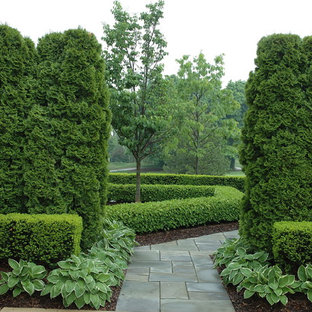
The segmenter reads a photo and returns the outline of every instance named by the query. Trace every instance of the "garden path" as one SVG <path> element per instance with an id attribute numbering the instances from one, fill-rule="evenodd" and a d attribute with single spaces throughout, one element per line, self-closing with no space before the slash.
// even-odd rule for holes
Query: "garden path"
<path id="1" fill-rule="evenodd" d="M 238 231 L 231 231 L 212 234 L 199 237 L 180 240 L 154 245 L 145 246 L 136 248 L 128 268 L 125 280 L 123 284 L 117 304 L 116 311 L 129 312 L 219 312 L 235 312 L 235 311 L 226 291 L 223 286 L 217 270 L 213 268 L 213 264 L 210 255 L 228 238 L 238 237 Z"/>

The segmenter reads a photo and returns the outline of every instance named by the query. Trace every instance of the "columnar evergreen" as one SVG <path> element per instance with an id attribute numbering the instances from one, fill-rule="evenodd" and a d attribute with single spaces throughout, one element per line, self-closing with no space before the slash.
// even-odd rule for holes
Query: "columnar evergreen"
<path id="1" fill-rule="evenodd" d="M 240 224 L 240 234 L 249 240 L 254 247 L 271 251 L 271 241 L 272 226 L 275 221 L 288 220 L 300 221 L 305 220 L 312 220 L 312 123 L 312 113 L 311 87 L 307 90 L 309 75 L 305 75 L 309 69 L 307 61 L 307 50 L 310 54 L 311 49 L 304 50 L 304 46 L 308 46 L 308 40 L 302 41 L 297 35 L 288 35 L 276 34 L 261 39 L 258 46 L 255 71 L 251 73 L 246 88 L 248 110 L 242 134 L 243 146 L 240 157 L 247 178 L 246 193 L 244 198 Z M 306 45 L 301 44 L 306 41 Z"/>
<path id="2" fill-rule="evenodd" d="M 25 143 L 25 126 L 24 122 L 32 103 L 32 77 L 36 55 L 36 51 L 33 42 L 29 39 L 24 39 L 17 30 L 5 25 L 0 25 L 0 125 L 0 213 L 21 212 L 25 212 L 25 198 L 23 192 L 24 185 L 23 178 L 24 149 Z"/>
<path id="3" fill-rule="evenodd" d="M 89 246 L 96 238 L 99 232 L 100 218 L 106 200 L 107 162 L 107 142 L 109 134 L 110 114 L 108 107 L 108 95 L 104 77 L 104 65 L 101 55 L 101 47 L 93 34 L 81 29 L 67 31 L 63 33 L 52 33 L 40 39 L 37 47 L 39 56 L 36 102 L 31 111 L 27 120 L 28 142 L 26 151 L 27 163 L 27 169 L 25 173 L 25 193 L 28 198 L 27 207 L 29 213 L 77 213 L 83 217 L 84 228 L 83 235 L 83 247 Z"/>

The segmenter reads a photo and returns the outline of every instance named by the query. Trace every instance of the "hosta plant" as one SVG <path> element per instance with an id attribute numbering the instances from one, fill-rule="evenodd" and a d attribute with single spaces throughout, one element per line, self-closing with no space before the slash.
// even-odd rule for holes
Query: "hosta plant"
<path id="1" fill-rule="evenodd" d="M 1 272 L 0 289 L 0 295 L 5 294 L 8 290 L 12 290 L 14 298 L 23 292 L 27 292 L 30 296 L 36 291 L 41 291 L 45 286 L 43 279 L 47 274 L 46 270 L 43 266 L 34 264 L 34 263 L 21 260 L 18 262 L 12 259 L 8 260 L 9 265 L 12 269 L 12 272 Z"/>
<path id="2" fill-rule="evenodd" d="M 67 307 L 74 303 L 79 309 L 88 304 L 98 310 L 101 306 L 105 306 L 106 301 L 109 301 L 112 293 L 110 286 L 115 286 L 118 282 L 110 272 L 105 264 L 98 259 L 87 258 L 82 256 L 77 257 L 73 255 L 68 260 L 58 262 L 59 268 L 52 270 L 47 278 L 49 282 L 40 294 L 43 295 L 50 294 L 51 299 L 61 295 L 63 299 L 64 306 Z"/>
<path id="3" fill-rule="evenodd" d="M 117 254 L 122 257 L 126 261 L 128 261 L 130 257 L 133 253 L 133 247 L 137 245 L 135 238 L 135 232 L 131 229 L 127 227 L 120 222 L 115 221 L 105 220 L 103 223 L 102 239 L 93 246 L 106 250 L 110 250 L 114 249 Z"/>
<path id="4" fill-rule="evenodd" d="M 237 285 L 242 282 L 245 278 L 249 276 L 252 271 L 253 270 L 263 266 L 263 265 L 267 264 L 268 253 L 262 251 L 251 254 L 247 253 L 245 248 L 241 247 L 238 247 L 235 253 L 235 257 L 232 260 L 220 274 L 223 278 L 223 281 L 227 284 L 232 283 L 233 285 Z"/>
<path id="5" fill-rule="evenodd" d="M 227 266 L 237 255 L 237 249 L 241 247 L 242 248 L 244 248 L 246 252 L 249 251 L 249 248 L 245 241 L 244 241 L 240 238 L 238 239 L 228 239 L 218 248 L 214 254 L 215 258 L 214 259 L 214 263 L 215 267 L 217 267 L 223 265 Z"/>
<path id="6" fill-rule="evenodd" d="M 280 302 L 284 305 L 286 305 L 288 301 L 286 294 L 291 292 L 291 294 L 295 293 L 294 288 L 296 287 L 294 275 L 283 275 L 281 269 L 277 265 L 269 267 L 266 265 L 253 271 L 251 269 L 246 277 L 237 288 L 237 290 L 245 289 L 244 294 L 244 298 L 247 299 L 251 297 L 255 294 L 257 294 L 261 297 L 264 298 L 272 305 Z"/>
<path id="7" fill-rule="evenodd" d="M 299 279 L 298 284 L 297 290 L 306 294 L 308 299 L 308 300 L 312 302 L 312 265 L 310 264 L 309 264 L 305 266 L 301 265 L 298 269 L 298 270 L 297 274 Z"/>

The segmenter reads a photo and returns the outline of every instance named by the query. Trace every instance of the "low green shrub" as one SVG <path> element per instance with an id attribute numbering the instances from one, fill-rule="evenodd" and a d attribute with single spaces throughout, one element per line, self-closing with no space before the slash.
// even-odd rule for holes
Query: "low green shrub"
<path id="1" fill-rule="evenodd" d="M 16 259 L 22 259 L 50 265 L 68 257 L 72 254 L 79 254 L 80 250 L 80 243 L 82 228 L 82 219 L 77 215 L 70 215 L 66 214 L 58 215 L 38 215 L 16 214 L 8 214 L 6 215 L 0 215 L 0 259 L 6 259 L 14 257 Z"/>
<path id="2" fill-rule="evenodd" d="M 255 294 L 258 294 L 261 298 L 265 298 L 272 306 L 280 301 L 283 305 L 286 305 L 288 301 L 286 294 L 294 294 L 295 292 L 294 288 L 295 284 L 295 275 L 283 275 L 281 269 L 277 265 L 273 266 L 269 266 L 265 265 L 250 272 L 246 278 L 240 284 L 237 289 L 238 291 L 244 289 L 244 298 L 247 299 L 251 297 Z"/>
<path id="3" fill-rule="evenodd" d="M 109 206 L 105 206 L 105 218 L 121 221 L 128 227 L 132 228 L 137 233 L 144 233 L 162 230 L 167 230 L 185 226 L 194 226 L 210 222 L 233 221 L 238 220 L 239 216 L 240 205 L 243 194 L 235 188 L 224 186 L 215 186 L 215 195 L 211 197 L 203 197 L 180 200 L 174 200 L 158 202 L 139 203 L 121 204 Z"/>
<path id="4" fill-rule="evenodd" d="M 272 240 L 274 260 L 284 269 L 288 272 L 295 272 L 299 266 L 312 262 L 312 222 L 304 222 L 285 221 L 274 223 L 273 230 L 273 235 Z"/>
<path id="5" fill-rule="evenodd" d="M 312 302 L 312 265 L 310 264 L 309 264 L 305 266 L 301 265 L 298 269 L 297 273 L 299 280 L 297 291 L 300 292 L 302 292 L 307 295 L 308 300 Z"/>
<path id="6" fill-rule="evenodd" d="M 111 296 L 112 292 L 109 286 L 114 286 L 118 284 L 110 273 L 109 275 L 107 266 L 103 264 L 103 262 L 97 259 L 85 258 L 86 257 L 72 255 L 70 258 L 63 261 L 58 262 L 59 268 L 52 270 L 47 278 L 48 282 L 49 282 L 41 292 L 41 296 L 49 294 L 51 299 L 61 295 L 63 299 L 63 305 L 67 307 L 74 303 L 79 309 L 88 303 L 97 310 L 107 302 Z"/>
<path id="7" fill-rule="evenodd" d="M 214 185 L 231 186 L 243 192 L 244 192 L 245 177 L 241 176 L 220 176 L 198 175 L 176 174 L 163 174 L 145 173 L 141 173 L 141 184 L 147 184 L 184 185 Z M 136 175 L 127 173 L 109 173 L 109 182 L 115 184 L 136 184 Z"/>
<path id="8" fill-rule="evenodd" d="M 0 289 L 0 295 L 5 294 L 8 290 L 12 290 L 13 297 L 19 296 L 18 295 L 23 292 L 27 292 L 30 296 L 36 291 L 41 291 L 45 286 L 43 279 L 47 274 L 46 270 L 43 266 L 21 260 L 18 262 L 12 259 L 8 260 L 9 265 L 13 270 L 10 272 L 1 272 Z"/>
<path id="9" fill-rule="evenodd" d="M 183 199 L 197 197 L 204 197 L 213 196 L 215 191 L 214 186 L 206 186 L 184 185 L 163 185 L 141 185 L 141 202 L 148 202 L 161 201 L 175 199 Z M 134 202 L 136 189 L 136 184 L 109 184 L 108 195 L 108 201 L 124 202 Z"/>

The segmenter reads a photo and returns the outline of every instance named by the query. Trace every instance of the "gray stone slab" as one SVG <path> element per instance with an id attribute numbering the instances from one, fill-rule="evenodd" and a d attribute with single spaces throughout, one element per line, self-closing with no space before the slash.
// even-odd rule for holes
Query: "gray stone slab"
<path id="1" fill-rule="evenodd" d="M 222 233 L 224 234 L 226 238 L 230 239 L 231 238 L 239 238 L 238 230 L 233 230 L 235 231 L 230 231 Z"/>
<path id="2" fill-rule="evenodd" d="M 210 253 L 211 254 L 218 249 L 221 245 L 222 244 L 218 245 L 215 245 L 203 243 L 199 243 L 201 244 L 197 244 L 197 246 L 200 252 L 201 251 L 206 251 Z"/>
<path id="3" fill-rule="evenodd" d="M 145 245 L 147 246 L 139 246 L 134 248 L 134 251 L 136 251 L 139 250 L 137 251 L 144 250 L 150 250 L 151 248 L 151 246 L 149 245 Z"/>
<path id="4" fill-rule="evenodd" d="M 217 233 L 213 234 L 202 236 L 195 238 L 196 245 L 198 243 L 202 243 L 217 242 L 224 241 L 226 239 L 224 234 L 222 233 Z"/>
<path id="5" fill-rule="evenodd" d="M 184 282 L 162 282 L 160 283 L 161 287 L 161 298 L 164 299 L 170 299 L 168 298 L 175 299 L 188 299 L 188 294 L 186 290 L 186 286 Z"/>
<path id="6" fill-rule="evenodd" d="M 213 262 L 209 254 L 209 252 L 190 252 L 192 260 L 195 266 L 208 265 L 213 265 Z"/>
<path id="7" fill-rule="evenodd" d="M 171 241 L 173 242 L 170 242 L 158 244 L 151 245 L 151 249 L 154 250 L 170 250 L 172 248 L 178 247 L 177 242 L 175 241 Z"/>
<path id="8" fill-rule="evenodd" d="M 151 281 L 158 282 L 156 281 L 165 282 L 196 282 L 198 281 L 196 276 L 195 274 L 187 273 L 174 273 L 170 274 L 166 273 L 151 273 L 150 276 L 149 281 Z"/>
<path id="9" fill-rule="evenodd" d="M 134 261 L 128 265 L 128 269 L 137 268 L 141 268 L 162 267 L 166 267 L 171 264 L 171 261 L 167 261 L 163 260 L 164 261 L 156 260 L 152 260 L 148 261 Z"/>
<path id="10" fill-rule="evenodd" d="M 136 298 L 125 298 L 119 297 L 117 302 L 116 311 L 139 312 L 159 312 L 160 306 L 160 301 L 157 297 L 157 299 Z"/>
<path id="11" fill-rule="evenodd" d="M 161 257 L 161 260 L 180 261 L 191 261 L 191 259 L 190 255 L 188 251 L 161 251 L 160 253 Z"/>
<path id="12" fill-rule="evenodd" d="M 155 260 L 159 260 L 160 258 L 159 251 L 155 250 L 136 250 L 131 258 L 130 262 L 139 261 L 144 261 Z"/>
<path id="13" fill-rule="evenodd" d="M 128 273 L 135 274 L 133 273 L 137 274 L 144 275 L 149 275 L 149 271 L 150 271 L 149 267 L 131 267 L 129 268 L 128 266 L 127 271 L 127 275 Z"/>
<path id="14" fill-rule="evenodd" d="M 212 300 L 229 300 L 229 297 L 226 291 L 224 289 L 224 292 L 219 292 L 215 293 L 211 292 L 200 292 L 196 291 L 192 292 L 188 292 L 188 293 L 190 300 L 205 300 L 203 301 Z"/>
<path id="15" fill-rule="evenodd" d="M 153 273 L 157 272 L 162 273 L 172 273 L 172 265 L 170 261 L 161 261 L 158 265 L 150 267 L 150 272 Z"/>
<path id="16" fill-rule="evenodd" d="M 188 282 L 186 283 L 187 291 L 189 292 L 193 291 L 206 292 L 210 292 L 215 293 L 220 292 L 224 292 L 225 290 L 223 286 L 220 282 L 218 283 L 198 282 L 200 283 Z"/>
<path id="17" fill-rule="evenodd" d="M 169 299 L 161 299 L 161 311 L 164 312 L 235 312 L 230 300 L 203 301 L 199 300 L 191 300 Z"/>
<path id="18" fill-rule="evenodd" d="M 201 267 L 197 267 L 196 270 L 197 275 L 199 282 L 219 283 L 223 283 L 222 282 L 218 273 L 217 270 L 212 268 L 208 269 L 204 269 Z"/>
<path id="19" fill-rule="evenodd" d="M 177 265 L 173 265 L 173 273 L 190 273 L 195 274 L 195 269 L 193 265 L 186 265 L 181 264 Z"/>
<path id="20" fill-rule="evenodd" d="M 126 280 L 133 281 L 148 282 L 149 278 L 149 275 L 143 274 L 131 273 L 127 273 L 125 279 Z"/>
<path id="21" fill-rule="evenodd" d="M 158 282 L 149 282 L 129 281 L 125 280 L 122 287 L 119 298 L 135 298 L 142 299 L 140 298 L 149 299 L 155 299 L 159 298 L 160 292 L 160 286 Z"/>

